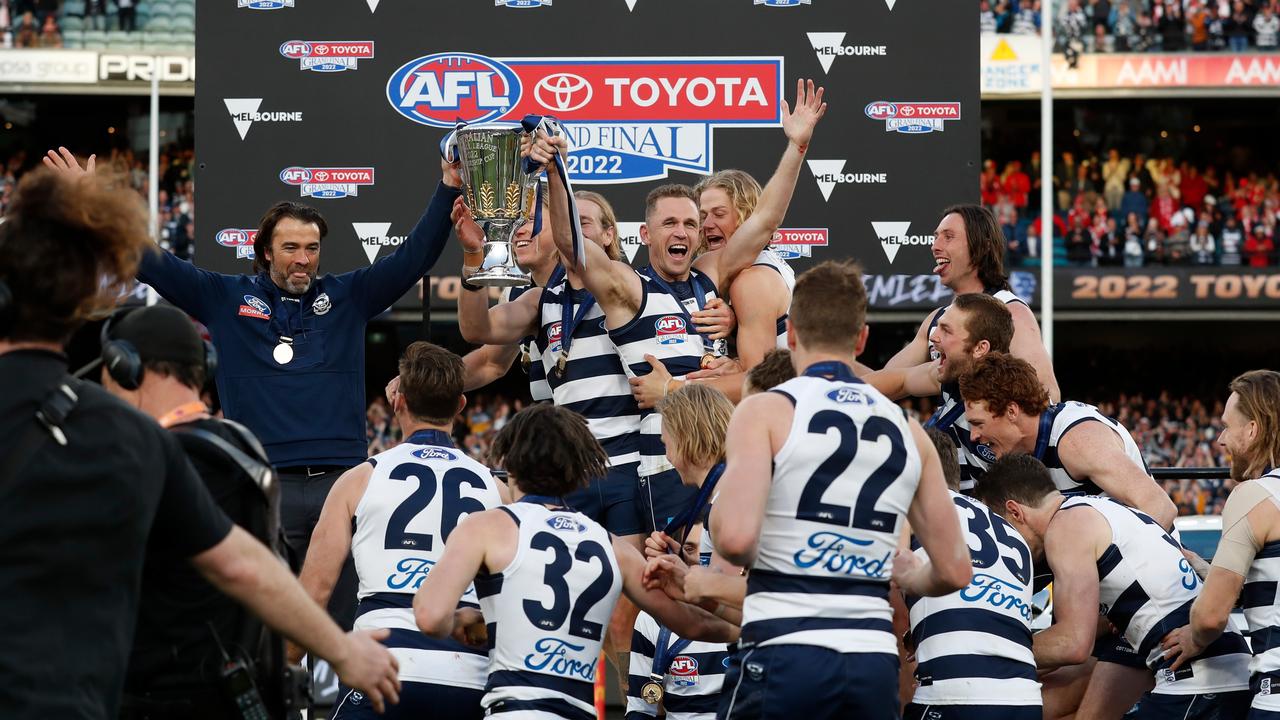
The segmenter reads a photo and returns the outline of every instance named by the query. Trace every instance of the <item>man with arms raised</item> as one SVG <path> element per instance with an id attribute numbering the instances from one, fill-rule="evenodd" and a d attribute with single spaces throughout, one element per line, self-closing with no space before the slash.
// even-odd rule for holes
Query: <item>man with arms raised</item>
<path id="1" fill-rule="evenodd" d="M 398 389 L 392 393 L 393 407 L 406 441 L 343 474 L 328 496 L 300 580 L 317 602 L 326 601 L 349 554 L 354 558 L 359 584 L 356 628 L 389 630 L 385 643 L 400 662 L 401 701 L 388 718 L 422 717 L 479 718 L 486 675 L 486 654 L 452 639 L 426 638 L 418 630 L 411 611 L 414 593 L 440 558 L 452 532 L 466 516 L 499 506 L 508 495 L 486 468 L 455 447 L 450 437 L 453 421 L 464 405 L 462 361 L 455 354 L 426 342 L 411 343 L 400 360 Z M 343 686 L 334 716 L 344 718 L 374 717 L 368 702 Z M 469 594 L 461 605 L 477 608 L 475 594 Z"/>
<path id="2" fill-rule="evenodd" d="M 743 612 L 742 646 L 726 677 L 719 718 L 777 717 L 897 719 L 898 650 L 888 595 L 891 576 L 905 591 L 922 596 L 944 595 L 963 588 L 971 578 L 969 555 L 933 446 L 923 429 L 890 400 L 855 377 L 851 366 L 866 340 L 866 293 L 856 264 L 824 262 L 796 280 L 787 337 L 801 376 L 738 404 L 727 432 L 727 465 L 709 521 L 715 550 L 729 562 L 751 568 Z M 904 518 L 909 518 L 931 561 L 900 569 L 894 562 Z"/>
<path id="3" fill-rule="evenodd" d="M 1244 718 L 1248 704 L 1248 647 L 1239 633 L 1229 632 L 1174 670 L 1160 643 L 1169 631 L 1185 624 L 1202 584 L 1176 541 L 1148 515 L 1109 498 L 1094 496 L 1064 497 L 1041 462 L 1022 453 L 1001 457 L 977 486 L 978 498 L 1012 525 L 1030 545 L 1036 561 L 1044 560 L 1054 575 L 1054 624 L 1034 637 L 1033 648 L 1037 667 L 1043 671 L 1087 662 L 1099 633 L 1099 610 L 1137 652 L 1149 680 L 1154 674 L 1154 689 L 1142 696 L 1134 720 L 1162 719 L 1181 720 Z M 1098 664 L 1077 717 L 1121 718 L 1132 702 L 1089 705 L 1104 662 Z"/>
<path id="4" fill-rule="evenodd" d="M 1231 478 L 1238 483 L 1231 493 L 1222 514 L 1222 537 L 1201 592 L 1190 610 L 1190 622 L 1166 636 L 1163 643 L 1174 670 L 1216 643 L 1228 625 L 1229 616 L 1239 597 L 1248 625 L 1254 658 L 1250 667 L 1253 698 L 1249 717 L 1254 720 L 1275 720 L 1280 714 L 1280 598 L 1276 595 L 1280 580 L 1280 469 L 1280 372 L 1258 370 L 1245 373 L 1233 380 L 1223 414 L 1223 429 L 1218 441 L 1231 455 Z"/>
<path id="5" fill-rule="evenodd" d="M 932 250 L 936 263 L 934 271 L 941 283 L 958 295 L 968 293 L 986 293 L 1005 303 L 1012 314 L 1015 332 L 1011 344 L 1011 353 L 1031 363 L 1054 401 L 1061 396 L 1051 362 L 1043 345 L 1035 317 L 1027 304 L 1011 292 L 1003 267 L 1004 236 L 990 209 L 976 205 L 955 205 L 946 209 L 936 230 Z M 932 332 L 945 308 L 940 308 L 929 315 L 922 323 L 914 339 L 885 364 L 886 369 L 906 368 L 932 360 L 929 345 Z"/>

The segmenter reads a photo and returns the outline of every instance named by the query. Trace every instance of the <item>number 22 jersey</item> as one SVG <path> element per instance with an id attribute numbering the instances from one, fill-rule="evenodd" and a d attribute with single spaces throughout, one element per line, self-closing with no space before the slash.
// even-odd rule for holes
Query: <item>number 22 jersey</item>
<path id="1" fill-rule="evenodd" d="M 586 516 L 564 508 L 550 509 L 528 497 L 502 508 L 518 526 L 519 534 L 515 555 L 507 567 L 474 580 L 491 645 L 488 682 L 482 704 L 489 713 L 518 712 L 521 718 L 594 718 L 594 684 L 604 634 L 623 584 L 608 532 Z"/>

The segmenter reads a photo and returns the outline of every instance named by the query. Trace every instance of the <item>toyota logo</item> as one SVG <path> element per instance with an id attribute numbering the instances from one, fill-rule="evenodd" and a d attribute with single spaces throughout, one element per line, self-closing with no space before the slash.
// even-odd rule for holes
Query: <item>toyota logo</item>
<path id="1" fill-rule="evenodd" d="M 591 86 L 587 80 L 581 76 L 570 73 L 556 73 L 542 78 L 536 85 L 534 91 L 536 100 L 545 107 L 558 112 L 570 112 L 581 108 L 591 101 L 593 93 Z"/>
<path id="2" fill-rule="evenodd" d="M 904 105 L 900 108 L 900 112 L 902 116 L 909 117 L 915 114 L 915 109 L 912 105 Z"/>

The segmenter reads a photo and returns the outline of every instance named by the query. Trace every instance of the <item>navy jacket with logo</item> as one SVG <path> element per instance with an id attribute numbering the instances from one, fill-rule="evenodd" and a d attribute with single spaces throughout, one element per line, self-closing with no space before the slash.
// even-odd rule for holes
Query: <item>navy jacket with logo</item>
<path id="1" fill-rule="evenodd" d="M 296 297 L 278 288 L 264 270 L 255 276 L 220 274 L 200 269 L 165 252 L 146 252 L 137 278 L 155 288 L 160 295 L 207 326 L 219 355 L 216 383 L 225 416 L 249 427 L 263 444 L 276 467 L 308 465 L 356 465 L 367 458 L 365 391 L 365 329 L 368 321 L 388 308 L 430 270 L 440 255 L 451 231 L 450 210 L 460 191 L 440 183 L 427 210 L 400 248 L 364 269 L 318 277 L 305 294 Z M 283 366 L 271 355 L 282 334 L 293 337 L 294 358 Z"/>

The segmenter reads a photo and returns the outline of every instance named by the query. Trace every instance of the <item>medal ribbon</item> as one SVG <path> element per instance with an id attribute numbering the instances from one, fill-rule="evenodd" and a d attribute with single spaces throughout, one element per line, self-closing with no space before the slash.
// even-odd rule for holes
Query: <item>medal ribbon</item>
<path id="1" fill-rule="evenodd" d="M 699 521 L 712 495 L 717 484 L 725 469 L 725 464 L 721 462 L 712 467 L 694 499 L 693 503 L 687 507 L 667 524 L 663 532 L 674 539 L 679 532 L 681 543 L 687 536 L 688 530 Z"/>
<path id="2" fill-rule="evenodd" d="M 655 645 L 655 656 L 650 679 L 661 685 L 670 668 L 672 662 L 678 654 L 691 644 L 691 640 L 683 638 L 677 638 L 675 642 L 668 645 L 673 631 L 661 625 Z"/>
<path id="3" fill-rule="evenodd" d="M 653 268 L 647 268 L 650 272 L 645 275 L 676 300 L 676 304 L 690 329 L 702 339 L 704 353 L 715 353 L 715 342 L 711 340 L 707 336 L 696 329 L 692 316 L 672 287 Z M 695 301 L 699 310 L 704 310 L 706 298 L 695 276 L 691 274 L 688 281 Z"/>
<path id="4" fill-rule="evenodd" d="M 573 251 L 572 263 L 577 269 L 585 269 L 586 261 L 585 240 L 580 224 L 579 214 L 569 174 L 562 153 L 557 153 L 554 157 L 558 177 L 567 194 L 567 208 Z M 549 136 L 565 136 L 563 124 L 553 116 L 527 115 L 520 123 L 526 133 L 534 135 L 537 130 Z M 536 172 L 538 168 L 531 158 L 525 158 L 524 165 L 525 172 L 530 173 Z M 534 234 L 540 230 L 541 223 L 539 217 L 535 222 Z"/>
<path id="5" fill-rule="evenodd" d="M 574 333 L 587 313 L 594 307 L 596 300 L 588 291 L 576 314 L 572 312 L 574 291 L 566 281 L 561 299 L 561 314 L 562 318 L 561 337 L 561 357 L 567 359 Z"/>

